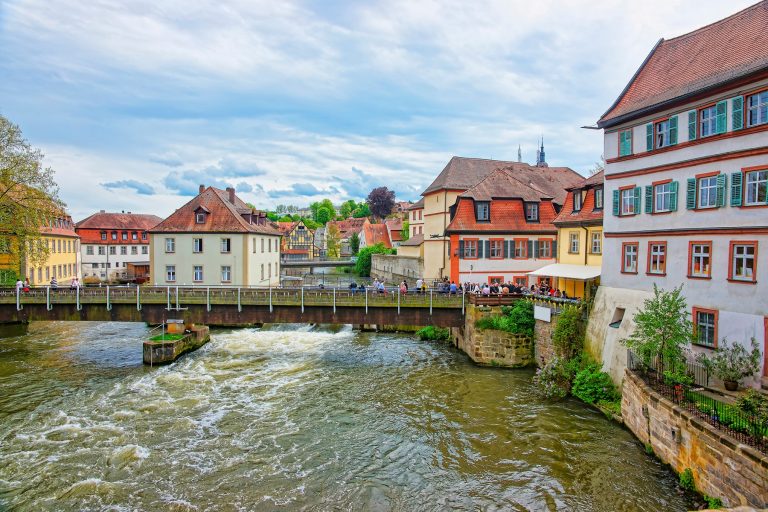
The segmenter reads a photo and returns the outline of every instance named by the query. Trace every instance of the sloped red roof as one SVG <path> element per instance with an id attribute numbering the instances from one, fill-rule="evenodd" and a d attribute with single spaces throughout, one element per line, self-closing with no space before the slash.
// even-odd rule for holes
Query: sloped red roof
<path id="1" fill-rule="evenodd" d="M 422 244 L 424 240 L 424 235 L 422 234 L 417 234 L 412 236 L 407 240 L 403 241 L 400 246 L 418 246 Z"/>
<path id="2" fill-rule="evenodd" d="M 341 221 L 332 221 L 327 224 L 335 224 L 339 228 L 340 238 L 345 239 L 349 238 L 354 233 L 361 233 L 365 224 L 369 222 L 368 218 L 355 218 L 351 217 Z"/>
<path id="3" fill-rule="evenodd" d="M 565 201 L 566 189 L 576 185 L 584 180 L 582 176 L 569 168 L 561 167 L 534 167 L 521 163 L 516 163 L 501 169 L 495 170 L 475 185 L 459 196 L 473 199 L 479 201 L 488 201 L 499 198 L 517 198 L 534 202 L 543 199 L 552 199 L 555 203 L 561 204 Z"/>
<path id="4" fill-rule="evenodd" d="M 122 213 L 111 213 L 102 211 L 94 214 L 80 221 L 76 225 L 77 230 L 86 229 L 115 230 L 142 231 L 149 230 L 164 220 L 156 215 L 146 214 Z"/>
<path id="5" fill-rule="evenodd" d="M 276 222 L 277 229 L 280 231 L 283 236 L 284 236 L 291 232 L 298 223 L 299 222 Z"/>
<path id="6" fill-rule="evenodd" d="M 524 203 L 522 199 L 496 199 L 491 202 L 490 211 L 490 221 L 476 221 L 474 202 L 469 198 L 459 197 L 456 209 L 456 214 L 445 232 L 460 233 L 507 233 L 511 234 L 529 232 L 549 232 L 556 233 L 556 228 L 552 222 L 557 214 L 551 201 L 546 200 L 539 203 L 539 222 L 527 222 L 525 218 Z"/>
<path id="7" fill-rule="evenodd" d="M 580 186 L 575 187 L 569 192 L 564 205 L 553 223 L 558 226 L 572 224 L 602 224 L 603 216 L 603 208 L 595 209 L 595 189 L 603 184 L 604 171 L 600 172 L 583 181 Z M 579 192 L 584 189 L 587 189 L 583 202 L 581 210 L 574 212 L 573 210 L 574 202 L 573 197 L 574 193 Z M 605 204 L 605 196 L 602 203 Z"/>
<path id="8" fill-rule="evenodd" d="M 621 117 L 685 95 L 696 93 L 768 68 L 768 0 L 764 0 L 729 17 L 673 39 L 659 41 L 618 98 L 598 122 L 599 127 L 611 126 L 612 119 L 619 123 Z"/>
<path id="9" fill-rule="evenodd" d="M 422 196 L 438 190 L 448 189 L 449 190 L 466 190 L 475 185 L 493 171 L 500 168 L 511 165 L 515 162 L 453 156 L 445 167 L 441 172 L 422 194 Z"/>
<path id="10" fill-rule="evenodd" d="M 364 224 L 363 231 L 367 247 L 381 243 L 387 248 L 391 248 L 392 246 L 386 225 L 382 224 Z"/>
<path id="11" fill-rule="evenodd" d="M 424 207 L 424 198 L 422 197 L 415 203 L 411 205 L 408 209 L 410 211 L 414 210 L 423 209 Z"/>
<path id="12" fill-rule="evenodd" d="M 256 223 L 259 217 L 260 212 L 251 209 L 240 199 L 235 196 L 234 204 L 229 201 L 229 192 L 212 187 L 208 187 L 202 192 L 149 231 L 153 232 L 211 232 L 234 233 L 257 233 L 280 236 L 280 232 L 272 223 L 260 224 Z M 201 206 L 207 209 L 206 222 L 202 224 L 196 224 L 195 211 Z M 242 217 L 252 212 L 253 223 Z"/>

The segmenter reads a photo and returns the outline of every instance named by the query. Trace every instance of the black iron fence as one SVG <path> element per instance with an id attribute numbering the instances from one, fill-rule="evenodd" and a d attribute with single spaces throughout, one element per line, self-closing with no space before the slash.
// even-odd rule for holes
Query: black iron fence
<path id="1" fill-rule="evenodd" d="M 662 365 L 654 364 L 646 365 L 641 358 L 630 350 L 627 361 L 628 369 L 632 371 L 654 390 L 686 411 L 732 437 L 739 442 L 753 447 L 762 452 L 768 454 L 768 421 L 746 413 L 733 405 L 717 399 L 707 393 L 706 388 L 709 382 L 708 371 L 701 365 L 691 362 L 687 364 L 687 374 L 695 380 L 693 385 L 674 383 L 665 377 Z"/>

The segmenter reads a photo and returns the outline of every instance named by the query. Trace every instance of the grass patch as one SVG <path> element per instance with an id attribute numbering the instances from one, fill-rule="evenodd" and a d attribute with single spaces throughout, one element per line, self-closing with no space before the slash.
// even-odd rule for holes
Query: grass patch
<path id="1" fill-rule="evenodd" d="M 450 340 L 450 333 L 449 329 L 431 326 L 428 326 L 423 328 L 416 332 L 417 336 L 422 340 L 446 341 Z"/>
<path id="2" fill-rule="evenodd" d="M 185 336 L 182 334 L 176 334 L 166 333 L 164 334 L 157 335 L 149 339 L 149 341 L 176 341 L 181 339 Z"/>

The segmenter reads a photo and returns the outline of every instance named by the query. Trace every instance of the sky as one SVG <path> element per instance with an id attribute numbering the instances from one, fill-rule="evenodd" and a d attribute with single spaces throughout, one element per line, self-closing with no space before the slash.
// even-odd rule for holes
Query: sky
<path id="1" fill-rule="evenodd" d="M 236 188 L 239 196 L 265 210 L 282 203 L 303 206 L 326 197 L 337 203 L 350 198 L 361 200 L 377 185 L 395 190 L 398 200 L 417 200 L 453 155 L 516 161 L 519 145 L 525 162 L 534 163 L 537 140 L 543 135 L 548 163 L 586 173 L 602 156 L 602 132 L 580 128 L 592 124 L 608 109 L 659 38 L 672 38 L 727 16 L 755 2 L 736 0 L 652 0 L 470 1 L 404 0 L 381 1 L 291 0 L 0 0 L 0 113 L 20 126 L 28 140 L 46 154 L 45 163 L 55 170 L 61 196 L 76 221 L 102 209 L 168 215 L 196 194 L 199 184 Z"/>

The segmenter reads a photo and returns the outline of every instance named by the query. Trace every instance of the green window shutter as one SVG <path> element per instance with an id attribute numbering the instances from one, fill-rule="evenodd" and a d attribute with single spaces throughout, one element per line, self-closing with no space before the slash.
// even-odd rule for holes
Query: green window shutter
<path id="1" fill-rule="evenodd" d="M 463 259 L 464 257 L 464 241 L 462 240 L 459 241 L 458 257 L 459 259 Z"/>
<path id="2" fill-rule="evenodd" d="M 652 151 L 653 149 L 653 124 L 649 122 L 646 126 L 646 137 L 647 151 Z"/>
<path id="3" fill-rule="evenodd" d="M 671 194 L 670 199 L 670 211 L 677 211 L 678 186 L 678 182 L 674 181 L 670 183 L 670 190 Z"/>
<path id="4" fill-rule="evenodd" d="M 515 256 L 515 251 L 516 245 L 514 240 L 513 240 L 509 242 L 510 246 L 509 256 L 510 258 L 514 258 Z"/>
<path id="5" fill-rule="evenodd" d="M 726 194 L 725 192 L 727 184 L 727 174 L 722 173 L 717 176 L 717 206 L 720 207 L 725 206 L 726 200 L 725 202 Z"/>
<path id="6" fill-rule="evenodd" d="M 483 252 L 484 244 L 482 240 L 478 240 L 480 241 L 477 241 L 477 253 L 476 257 L 479 258 L 483 258 Z"/>
<path id="7" fill-rule="evenodd" d="M 536 259 L 539 257 L 539 242 L 537 241 L 533 241 L 533 258 Z"/>
<path id="8" fill-rule="evenodd" d="M 617 217 L 620 213 L 619 192 L 619 190 L 613 190 L 613 215 Z"/>
<path id="9" fill-rule="evenodd" d="M 687 195 L 686 208 L 690 210 L 695 209 L 696 205 L 696 188 L 697 180 L 694 178 L 688 178 L 687 183 Z"/>
<path id="10" fill-rule="evenodd" d="M 731 197 L 730 206 L 742 206 L 742 182 L 743 176 L 741 172 L 735 172 L 731 174 Z"/>
<path id="11" fill-rule="evenodd" d="M 627 156 L 632 154 L 632 129 L 628 130 L 622 131 L 619 133 L 620 147 L 620 156 Z"/>
<path id="12" fill-rule="evenodd" d="M 688 140 L 691 141 L 696 139 L 697 129 L 697 111 L 693 110 L 688 113 Z"/>
<path id="13" fill-rule="evenodd" d="M 504 241 L 502 242 L 503 246 L 503 258 L 505 258 L 505 259 L 509 257 L 509 248 L 508 241 Z"/>
<path id="14" fill-rule="evenodd" d="M 672 116 L 669 120 L 669 135 L 670 145 L 674 145 L 677 144 L 678 138 L 678 116 Z"/>
<path id="15" fill-rule="evenodd" d="M 717 103 L 716 108 L 716 133 L 721 134 L 727 131 L 727 101 L 722 101 Z"/>
<path id="16" fill-rule="evenodd" d="M 529 240 L 527 246 L 527 252 L 526 257 L 530 259 L 534 257 L 533 253 L 534 251 L 534 242 Z"/>
<path id="17" fill-rule="evenodd" d="M 634 190 L 634 213 L 637 214 L 641 213 L 641 197 L 642 191 L 641 187 L 635 187 Z"/>
<path id="18" fill-rule="evenodd" d="M 552 252 L 551 257 L 556 258 L 557 258 L 557 241 L 553 241 L 551 245 L 551 250 Z"/>
<path id="19" fill-rule="evenodd" d="M 645 213 L 653 213 L 653 186 L 645 186 Z"/>
<path id="20" fill-rule="evenodd" d="M 732 99 L 732 130 L 738 130 L 743 128 L 743 97 L 737 97 Z"/>
<path id="21" fill-rule="evenodd" d="M 490 241 L 485 241 L 485 251 L 484 251 L 486 259 L 491 257 L 490 245 Z"/>

